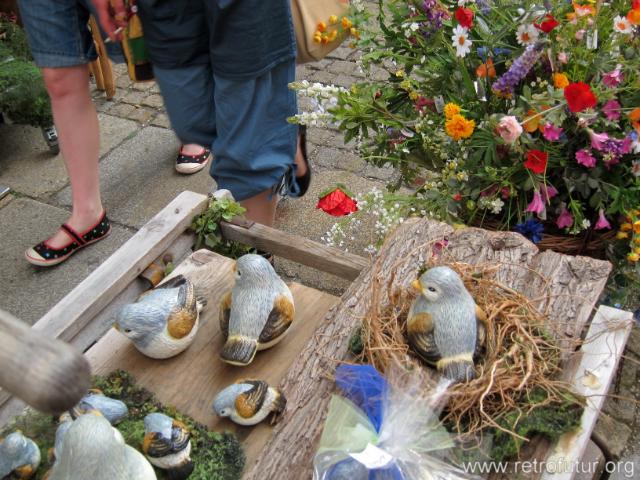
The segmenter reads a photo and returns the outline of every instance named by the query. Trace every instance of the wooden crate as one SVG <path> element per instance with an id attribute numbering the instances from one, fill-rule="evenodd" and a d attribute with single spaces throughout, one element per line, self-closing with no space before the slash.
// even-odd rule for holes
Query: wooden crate
<path id="1" fill-rule="evenodd" d="M 301 285 L 291 285 L 296 302 L 296 322 L 290 337 L 269 351 L 259 353 L 253 365 L 242 369 L 221 363 L 217 357 L 221 342 L 217 320 L 217 301 L 231 283 L 230 274 L 231 261 L 210 252 L 191 252 L 194 236 L 186 231 L 192 217 L 206 208 L 208 197 L 190 192 L 182 193 L 33 326 L 51 337 L 60 338 L 85 351 L 96 373 L 104 374 L 116 368 L 126 369 L 167 404 L 171 404 L 214 429 L 234 429 L 245 442 L 248 456 L 245 479 L 310 478 L 312 459 L 319 439 L 333 386 L 326 376 L 347 353 L 348 338 L 368 307 L 372 282 L 387 283 L 393 274 L 396 285 L 405 287 L 431 252 L 431 242 L 448 237 L 448 251 L 458 260 L 475 264 L 493 262 L 501 264 L 497 279 L 537 300 L 560 340 L 577 338 L 585 334 L 593 339 L 567 361 L 566 379 L 590 396 L 583 418 L 581 432 L 553 446 L 537 440 L 531 455 L 542 460 L 560 455 L 572 461 L 582 458 L 606 392 L 612 380 L 630 330 L 632 314 L 601 306 L 593 322 L 588 323 L 609 271 L 607 263 L 582 257 L 570 257 L 550 252 L 539 253 L 534 245 L 513 233 L 493 233 L 471 228 L 456 231 L 444 224 L 425 219 L 408 221 L 389 239 L 374 262 L 254 223 L 241 221 L 221 226 L 228 239 L 243 241 L 278 255 L 355 281 L 340 299 Z M 138 277 L 146 266 L 169 250 L 177 261 L 185 259 L 176 270 L 209 287 L 210 307 L 203 312 L 203 324 L 194 344 L 184 353 L 170 360 L 156 361 L 140 355 L 125 338 L 110 329 L 115 312 L 123 304 L 134 300 L 146 287 Z M 284 417 L 274 428 L 264 424 L 250 430 L 216 418 L 210 408 L 216 391 L 237 379 L 252 375 L 280 385 L 289 401 Z M 0 424 L 23 409 L 22 403 L 0 390 Z M 586 372 L 596 372 L 600 386 L 586 390 L 583 381 Z M 574 478 L 569 474 L 553 478 Z M 548 289 L 552 296 L 540 295 Z"/>

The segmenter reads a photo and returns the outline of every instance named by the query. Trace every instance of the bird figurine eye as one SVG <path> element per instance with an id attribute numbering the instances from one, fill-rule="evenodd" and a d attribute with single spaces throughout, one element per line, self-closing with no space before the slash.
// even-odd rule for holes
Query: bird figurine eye
<path id="1" fill-rule="evenodd" d="M 130 329 L 124 329 L 124 333 L 131 333 L 132 330 Z"/>
<path id="2" fill-rule="evenodd" d="M 430 285 L 427 289 L 431 292 L 435 293 L 437 291 L 436 288 L 435 288 L 431 286 Z"/>

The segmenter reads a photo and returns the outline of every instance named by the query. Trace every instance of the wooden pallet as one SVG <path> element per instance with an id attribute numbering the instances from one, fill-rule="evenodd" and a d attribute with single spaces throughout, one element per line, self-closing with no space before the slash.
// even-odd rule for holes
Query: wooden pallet
<path id="1" fill-rule="evenodd" d="M 106 373 L 116 368 L 126 369 L 160 398 L 213 428 L 234 428 L 245 441 L 249 460 L 244 476 L 249 479 L 310 478 L 312 460 L 326 414 L 332 383 L 326 379 L 338 360 L 345 358 L 349 336 L 368 307 L 372 282 L 387 282 L 393 276 L 398 289 L 412 281 L 418 268 L 431 253 L 430 242 L 447 237 L 449 242 L 448 252 L 457 260 L 475 264 L 490 262 L 501 263 L 497 279 L 539 301 L 539 308 L 546 312 L 560 342 L 587 334 L 595 339 L 567 361 L 566 378 L 580 390 L 586 370 L 596 372 L 600 385 L 590 391 L 589 405 L 584 414 L 581 434 L 558 446 L 536 441 L 532 455 L 541 460 L 560 454 L 573 461 L 582 458 L 604 397 L 596 396 L 608 390 L 631 327 L 631 313 L 602 307 L 592 324 L 590 318 L 609 271 L 608 263 L 582 257 L 570 257 L 552 252 L 539 253 L 535 246 L 517 234 L 489 232 L 472 228 L 454 231 L 450 226 L 425 219 L 407 221 L 388 240 L 373 264 L 363 258 L 264 226 L 244 221 L 221 225 L 225 237 L 245 242 L 288 259 L 354 280 L 341 300 L 295 283 L 292 287 L 297 307 L 297 326 L 282 344 L 258 355 L 254 365 L 241 369 L 222 364 L 217 358 L 220 342 L 215 306 L 230 280 L 229 271 L 232 262 L 209 252 L 191 252 L 194 236 L 186 231 L 194 215 L 206 208 L 208 197 L 190 192 L 183 192 L 33 326 L 50 337 L 63 339 L 87 353 L 96 373 Z M 169 250 L 177 263 L 186 258 L 177 271 L 203 277 L 198 282 L 210 285 L 211 305 L 203 314 L 204 324 L 195 342 L 183 355 L 161 362 L 143 357 L 121 336 L 110 329 L 115 312 L 122 304 L 133 301 L 147 286 L 137 277 L 149 264 Z M 283 420 L 273 429 L 264 424 L 254 429 L 237 428 L 230 423 L 216 419 L 210 409 L 215 391 L 245 375 L 260 377 L 282 387 L 290 401 Z M 0 390 L 0 426 L 23 408 L 22 403 Z M 550 298 L 542 295 L 543 290 L 551 293 Z M 531 271 L 541 272 L 546 280 Z"/>

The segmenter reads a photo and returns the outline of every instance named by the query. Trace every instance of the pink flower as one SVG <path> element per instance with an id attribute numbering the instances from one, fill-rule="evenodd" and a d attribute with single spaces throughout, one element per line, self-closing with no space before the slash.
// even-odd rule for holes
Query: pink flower
<path id="1" fill-rule="evenodd" d="M 578 163 L 588 168 L 593 168 L 596 164 L 596 159 L 588 149 L 582 149 L 577 151 L 575 155 L 577 163 Z"/>
<path id="2" fill-rule="evenodd" d="M 603 83 L 608 87 L 613 88 L 620 84 L 623 80 L 623 76 L 621 72 L 621 67 L 622 67 L 619 63 L 614 70 L 603 75 Z"/>
<path id="3" fill-rule="evenodd" d="M 611 229 L 611 226 L 604 214 L 604 210 L 600 208 L 599 212 L 599 216 L 598 220 L 595 225 L 595 229 L 597 230 L 604 229 Z"/>
<path id="4" fill-rule="evenodd" d="M 569 63 L 568 62 L 568 57 L 566 53 L 564 52 L 560 52 L 557 57 L 559 62 L 565 64 Z"/>
<path id="5" fill-rule="evenodd" d="M 505 116 L 501 118 L 501 119 L 497 127 L 497 131 L 505 143 L 512 144 L 519 138 L 523 131 L 522 127 L 516 117 L 512 116 Z"/>
<path id="6" fill-rule="evenodd" d="M 591 139 L 591 147 L 599 151 L 602 151 L 604 147 L 603 143 L 607 141 L 609 138 L 607 133 L 597 133 L 590 129 L 587 130 Z"/>
<path id="7" fill-rule="evenodd" d="M 580 29 L 575 33 L 575 37 L 577 40 L 581 40 L 583 39 L 586 32 L 586 30 L 584 29 Z"/>
<path id="8" fill-rule="evenodd" d="M 558 192 L 556 188 L 551 185 L 540 184 L 540 190 L 541 196 L 544 202 L 546 203 L 552 198 L 558 195 Z"/>
<path id="9" fill-rule="evenodd" d="M 621 106 L 619 102 L 616 99 L 607 101 L 602 109 L 603 112 L 609 121 L 616 121 L 620 119 L 620 110 Z"/>
<path id="10" fill-rule="evenodd" d="M 557 219 L 556 220 L 556 225 L 560 228 L 567 228 L 573 226 L 574 218 L 564 204 L 563 205 L 562 210 Z"/>
<path id="11" fill-rule="evenodd" d="M 543 130 L 543 136 L 546 140 L 551 141 L 558 141 L 563 130 L 562 127 L 557 127 L 551 123 L 545 123 Z"/>
<path id="12" fill-rule="evenodd" d="M 546 209 L 540 193 L 538 190 L 534 191 L 533 199 L 524 212 L 530 212 L 538 214 L 542 213 Z"/>
<path id="13" fill-rule="evenodd" d="M 511 194 L 511 192 L 510 188 L 505 186 L 501 190 L 501 196 L 503 199 L 507 199 L 510 198 Z"/>

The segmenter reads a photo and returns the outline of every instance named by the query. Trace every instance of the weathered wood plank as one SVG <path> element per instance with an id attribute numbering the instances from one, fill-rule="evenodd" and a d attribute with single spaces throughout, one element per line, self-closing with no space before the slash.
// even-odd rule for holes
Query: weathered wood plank
<path id="1" fill-rule="evenodd" d="M 272 385 L 277 385 L 309 339 L 324 316 L 325 312 L 339 300 L 335 297 L 295 283 L 290 285 L 294 298 L 296 313 L 293 326 L 285 339 L 273 348 L 258 353 L 254 362 L 247 367 L 234 367 L 220 361 L 219 352 L 223 344 L 218 319 L 218 308 L 221 298 L 233 284 L 233 261 L 209 251 L 201 250 L 194 253 L 178 267 L 172 275 L 182 274 L 191 279 L 201 293 L 207 298 L 208 304 L 202 312 L 200 329 L 192 345 L 182 354 L 168 360 L 154 360 L 141 355 L 124 336 L 113 329 L 86 353 L 95 374 L 105 374 L 120 368 L 130 372 L 140 384 L 155 393 L 160 401 L 173 406 L 214 430 L 233 430 L 243 442 L 247 459 L 247 470 L 255 462 L 272 433 L 272 427 L 265 423 L 252 428 L 238 426 L 226 419 L 220 419 L 212 411 L 213 398 L 223 388 L 241 378 L 258 378 L 267 381 Z M 287 409 L 298 409 L 298 405 L 290 400 Z M 283 393 L 288 397 L 288 386 Z M 284 477 L 262 477 L 267 478 L 288 478 Z"/>
<path id="2" fill-rule="evenodd" d="M 221 228 L 224 238 L 244 243 L 293 261 L 350 280 L 355 280 L 363 269 L 369 265 L 368 259 L 328 246 L 319 243 L 309 239 L 288 233 L 269 227 L 242 219 L 236 219 L 231 223 L 221 222 Z"/>
<path id="3" fill-rule="evenodd" d="M 265 478 L 309 478 L 312 461 L 321 432 L 333 384 L 326 379 L 326 374 L 334 370 L 336 361 L 346 357 L 349 337 L 353 329 L 370 308 L 372 285 L 378 284 L 383 292 L 390 283 L 396 289 L 408 287 L 420 268 L 433 254 L 433 244 L 448 239 L 449 244 L 444 254 L 448 259 L 477 264 L 498 264 L 497 280 L 536 298 L 541 290 L 531 283 L 537 266 L 542 265 L 562 280 L 550 282 L 546 293 L 572 298 L 575 306 L 569 311 L 559 302 L 550 302 L 545 307 L 551 324 L 584 324 L 606 281 L 610 268 L 607 262 L 560 256 L 542 256 L 534 245 L 519 235 L 511 232 L 490 232 L 473 228 L 454 230 L 451 226 L 426 219 L 413 219 L 406 222 L 389 237 L 372 265 L 364 270 L 343 296 L 341 303 L 331 310 L 280 384 L 289 386 L 289 400 L 297 408 L 286 411 L 283 421 L 276 428 L 274 434 L 259 461 L 246 477 L 253 480 Z M 380 299 L 382 307 L 390 302 L 383 294 Z M 576 267 L 584 264 L 589 271 Z"/>
<path id="4" fill-rule="evenodd" d="M 558 474 L 548 470 L 540 476 L 544 480 L 572 480 L 576 473 L 574 462 L 583 457 L 599 414 L 606 399 L 606 394 L 616 374 L 618 363 L 623 352 L 633 324 L 633 314 L 601 305 L 592 321 L 581 349 L 570 361 L 565 371 L 565 377 L 569 379 L 575 391 L 585 396 L 588 401 L 582 416 L 579 432 L 563 434 L 555 446 L 549 450 L 546 460 L 547 467 L 557 468 Z"/>

